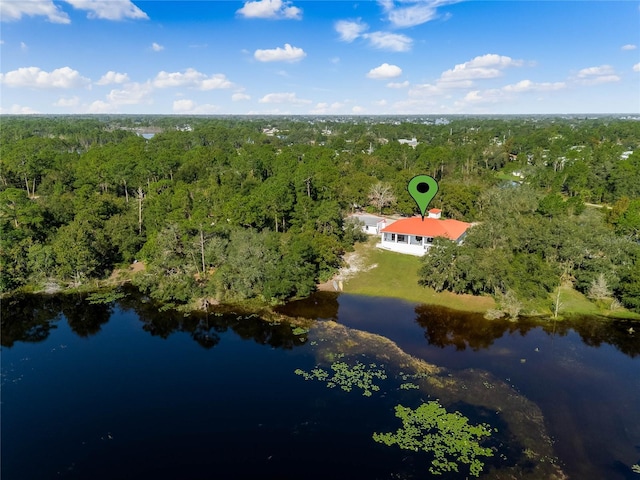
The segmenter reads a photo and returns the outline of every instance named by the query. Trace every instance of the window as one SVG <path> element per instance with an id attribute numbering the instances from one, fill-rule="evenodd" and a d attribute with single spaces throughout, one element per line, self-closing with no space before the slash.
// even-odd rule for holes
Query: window
<path id="1" fill-rule="evenodd" d="M 417 242 L 422 242 L 423 237 L 419 236 L 417 236 L 415 237 Z"/>
<path id="2" fill-rule="evenodd" d="M 433 243 L 433 240 L 435 240 L 431 237 L 427 237 L 427 243 Z"/>
<path id="3" fill-rule="evenodd" d="M 399 234 L 398 237 L 398 242 L 406 243 L 407 241 L 406 235 Z"/>

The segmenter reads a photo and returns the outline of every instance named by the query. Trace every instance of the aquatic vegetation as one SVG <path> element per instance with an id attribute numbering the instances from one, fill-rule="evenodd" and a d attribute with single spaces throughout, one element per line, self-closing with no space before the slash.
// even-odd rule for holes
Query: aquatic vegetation
<path id="1" fill-rule="evenodd" d="M 399 388 L 404 390 L 415 389 L 419 389 L 419 386 L 413 383 L 409 382 L 405 383 L 402 383 Z"/>
<path id="2" fill-rule="evenodd" d="M 309 329 L 301 327 L 294 327 L 296 328 L 292 328 L 292 334 L 297 336 L 305 334 L 309 332 Z"/>
<path id="3" fill-rule="evenodd" d="M 108 304 L 124 298 L 127 295 L 123 292 L 119 291 L 104 291 L 100 292 L 94 292 L 87 296 L 87 301 L 91 304 Z"/>
<path id="4" fill-rule="evenodd" d="M 400 405 L 395 406 L 396 416 L 402 420 L 402 426 L 394 433 L 373 433 L 374 441 L 390 446 L 395 445 L 403 449 L 411 450 L 415 452 L 424 451 L 432 454 L 433 458 L 429 471 L 436 475 L 451 471 L 458 472 L 460 463 L 469 465 L 470 474 L 478 477 L 485 464 L 477 457 L 490 457 L 494 454 L 490 448 L 481 446 L 480 442 L 491 435 L 492 430 L 488 424 L 470 425 L 469 419 L 458 412 L 450 413 L 436 400 L 421 404 L 416 410 Z"/>
<path id="5" fill-rule="evenodd" d="M 412 380 L 410 379 L 417 380 L 426 378 L 430 375 L 424 372 L 421 372 L 413 374 L 403 373 L 405 372 L 401 372 L 400 371 L 399 376 L 403 381 Z"/>
<path id="6" fill-rule="evenodd" d="M 379 391 L 380 387 L 374 383 L 374 379 L 378 379 L 383 380 L 387 378 L 386 372 L 375 364 L 364 364 L 358 361 L 352 366 L 342 361 L 335 361 L 330 367 L 333 372 L 333 374 L 319 367 L 315 367 L 311 372 L 306 372 L 300 369 L 296 369 L 294 373 L 302 376 L 307 380 L 317 380 L 326 382 L 329 389 L 338 386 L 343 390 L 349 392 L 355 387 L 362 390 L 364 396 L 371 396 L 373 391 Z"/>

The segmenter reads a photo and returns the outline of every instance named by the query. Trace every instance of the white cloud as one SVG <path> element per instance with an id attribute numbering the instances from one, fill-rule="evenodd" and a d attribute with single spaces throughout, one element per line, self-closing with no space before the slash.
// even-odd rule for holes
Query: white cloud
<path id="1" fill-rule="evenodd" d="M 14 104 L 8 109 L 0 108 L 0 113 L 5 114 L 21 114 L 19 115 L 28 114 L 36 114 L 41 113 L 30 107 L 18 105 L 19 104 Z"/>
<path id="2" fill-rule="evenodd" d="M 384 99 L 382 99 L 380 100 L 374 101 L 373 104 L 377 106 L 386 106 L 388 102 Z"/>
<path id="3" fill-rule="evenodd" d="M 150 82 L 141 83 L 133 82 L 123 86 L 121 89 L 113 89 L 106 97 L 106 101 L 102 100 L 97 100 L 91 103 L 86 109 L 86 113 L 116 113 L 121 111 L 119 107 L 126 105 L 148 105 L 152 104 L 151 94 L 153 91 L 153 87 Z"/>
<path id="4" fill-rule="evenodd" d="M 270 93 L 259 99 L 259 103 L 267 103 L 284 104 L 301 105 L 313 103 L 310 100 L 298 98 L 296 94 L 289 92 L 285 93 Z"/>
<path id="5" fill-rule="evenodd" d="M 249 1 L 245 2 L 244 6 L 235 12 L 246 18 L 286 19 L 294 19 L 298 20 L 302 18 L 302 11 L 299 7 L 292 6 L 291 2 L 279 0 L 259 0 L 255 1 Z"/>
<path id="6" fill-rule="evenodd" d="M 402 74 L 402 69 L 396 65 L 391 65 L 387 63 L 384 63 L 379 66 L 372 69 L 367 73 L 366 77 L 373 79 L 386 79 L 398 77 Z"/>
<path id="7" fill-rule="evenodd" d="M 440 78 L 440 82 L 456 82 L 468 80 L 494 78 L 502 75 L 502 70 L 508 67 L 518 67 L 523 65 L 523 60 L 515 60 L 507 56 L 502 56 L 495 54 L 487 54 L 482 56 L 478 56 L 467 62 L 455 65 L 454 68 L 443 72 Z"/>
<path id="8" fill-rule="evenodd" d="M 231 97 L 232 101 L 243 101 L 250 100 L 251 98 L 249 95 L 241 92 L 236 92 L 238 93 L 234 93 Z"/>
<path id="9" fill-rule="evenodd" d="M 621 47 L 621 49 L 625 51 L 629 51 L 637 49 L 637 45 L 633 44 L 626 44 Z"/>
<path id="10" fill-rule="evenodd" d="M 351 42 L 358 38 L 363 38 L 367 40 L 371 46 L 378 49 L 402 52 L 410 50 L 412 46 L 413 40 L 409 37 L 405 35 L 381 31 L 377 31 L 369 33 L 365 33 L 370 27 L 359 18 L 355 20 L 342 20 L 335 22 L 334 27 L 337 32 L 340 36 L 340 41 Z"/>
<path id="11" fill-rule="evenodd" d="M 183 86 L 195 88 L 201 90 L 206 90 L 232 88 L 234 84 L 226 78 L 225 74 L 216 74 L 209 76 L 192 68 L 190 68 L 182 72 L 167 72 L 163 71 L 159 72 L 153 82 L 153 86 L 160 88 L 179 87 Z"/>
<path id="12" fill-rule="evenodd" d="M 68 67 L 64 67 L 48 72 L 42 70 L 38 67 L 24 67 L 0 75 L 0 82 L 10 87 L 21 87 L 40 88 L 44 89 L 51 88 L 73 88 L 82 87 L 90 83 L 89 79 L 81 76 L 79 72 Z"/>
<path id="13" fill-rule="evenodd" d="M 50 23 L 70 24 L 70 20 L 68 14 L 55 5 L 52 0 L 43 0 L 41 1 L 4 1 L 0 2 L 0 18 L 4 21 L 16 21 L 22 19 L 23 16 L 45 16 Z"/>
<path id="14" fill-rule="evenodd" d="M 474 80 L 500 77 L 503 70 L 509 67 L 519 67 L 525 64 L 522 60 L 515 60 L 510 57 L 493 54 L 478 56 L 467 62 L 455 65 L 454 68 L 444 71 L 434 83 L 412 85 L 408 93 L 409 97 L 418 98 L 433 97 L 447 95 L 454 89 L 468 89 L 474 86 Z M 555 83 L 535 83 L 525 80 L 516 84 L 505 87 L 512 92 L 531 90 L 543 91 L 563 88 L 565 84 Z M 474 101 L 472 97 L 467 101 Z"/>
<path id="15" fill-rule="evenodd" d="M 496 103 L 503 100 L 504 96 L 503 92 L 498 89 L 489 89 L 483 91 L 475 90 L 467 93 L 462 101 L 455 102 L 456 105 L 459 106 L 470 103 L 470 104 L 485 103 Z"/>
<path id="16" fill-rule="evenodd" d="M 29 48 L 25 42 L 21 42 L 20 47 L 22 52 L 27 52 Z"/>
<path id="17" fill-rule="evenodd" d="M 368 29 L 368 25 L 360 20 L 362 19 L 358 19 L 354 21 L 347 20 L 343 20 L 337 21 L 334 25 L 335 30 L 340 34 L 340 41 L 351 42 L 360 36 L 364 32 Z"/>
<path id="18" fill-rule="evenodd" d="M 432 84 L 419 84 L 412 86 L 408 93 L 409 97 L 422 97 L 440 95 L 443 93 L 443 90 L 437 86 Z"/>
<path id="19" fill-rule="evenodd" d="M 609 75 L 614 73 L 613 68 L 609 65 L 602 65 L 595 67 L 590 67 L 582 69 L 578 72 L 578 77 L 583 78 L 587 78 L 595 76 L 605 75 Z"/>
<path id="20" fill-rule="evenodd" d="M 225 74 L 214 74 L 209 77 L 202 80 L 198 89 L 206 91 L 216 89 L 223 89 L 230 88 L 234 87 L 234 84 L 226 78 Z"/>
<path id="21" fill-rule="evenodd" d="M 151 47 L 153 51 L 158 52 L 164 50 L 164 46 L 161 45 L 155 42 L 153 42 Z"/>
<path id="22" fill-rule="evenodd" d="M 566 82 L 545 82 L 537 83 L 530 80 L 523 80 L 518 83 L 504 86 L 503 89 L 506 92 L 511 92 L 515 93 L 533 91 L 539 92 L 544 91 L 551 91 L 558 90 L 562 89 L 566 87 Z"/>
<path id="23" fill-rule="evenodd" d="M 121 89 L 114 89 L 106 96 L 110 104 L 119 106 L 120 105 L 138 105 L 146 103 L 147 104 L 152 103 L 150 98 L 153 88 L 149 82 L 143 83 L 138 83 L 134 82 L 126 85 Z"/>
<path id="24" fill-rule="evenodd" d="M 176 112 L 187 112 L 193 109 L 196 105 L 194 101 L 186 99 L 180 99 L 182 100 L 177 100 L 173 102 L 173 111 Z"/>
<path id="25" fill-rule="evenodd" d="M 397 89 L 401 89 L 409 87 L 409 81 L 406 81 L 402 82 L 390 82 L 385 85 L 389 88 Z"/>
<path id="26" fill-rule="evenodd" d="M 125 73 L 118 73 L 113 71 L 109 71 L 101 77 L 96 83 L 96 85 L 122 84 L 128 82 L 130 77 Z"/>
<path id="27" fill-rule="evenodd" d="M 116 111 L 116 106 L 101 100 L 96 100 L 90 104 L 87 108 L 87 113 L 95 113 L 93 114 L 102 113 L 108 113 Z"/>
<path id="28" fill-rule="evenodd" d="M 404 28 L 416 26 L 433 20 L 438 17 L 437 8 L 444 5 L 456 3 L 462 0 L 401 0 L 399 3 L 403 6 L 396 6 L 394 0 L 382 0 L 381 3 L 389 21 L 395 28 Z"/>
<path id="29" fill-rule="evenodd" d="M 410 51 L 413 41 L 412 39 L 405 35 L 379 31 L 375 32 L 362 34 L 362 37 L 367 39 L 373 47 L 384 50 L 399 52 Z"/>
<path id="30" fill-rule="evenodd" d="M 148 19 L 148 15 L 135 5 L 129 0 L 64 0 L 68 3 L 72 5 L 75 9 L 87 11 L 87 17 L 91 19 L 118 20 L 127 19 Z"/>
<path id="31" fill-rule="evenodd" d="M 75 107 L 79 105 L 80 101 L 79 97 L 75 96 L 74 97 L 66 98 L 62 97 L 58 99 L 54 104 L 53 102 L 53 106 L 60 107 Z"/>
<path id="32" fill-rule="evenodd" d="M 219 107 L 215 105 L 209 104 L 198 105 L 194 101 L 186 99 L 181 99 L 173 102 L 172 108 L 174 113 L 183 114 L 211 114 L 219 111 Z"/>
<path id="33" fill-rule="evenodd" d="M 341 112 L 345 106 L 345 102 L 334 102 L 330 104 L 327 102 L 321 102 L 316 104 L 316 106 L 312 109 L 311 109 L 309 113 L 314 114 L 320 115 L 329 114 L 335 114 Z"/>
<path id="34" fill-rule="evenodd" d="M 14 21 L 21 20 L 23 16 L 45 16 L 49 22 L 67 24 L 71 23 L 69 15 L 51 0 L 5 0 L 0 3 L 0 18 L 4 21 Z M 119 20 L 126 19 L 148 19 L 148 15 L 129 0 L 62 0 L 79 10 L 87 11 L 87 17 L 91 19 Z"/>
<path id="35" fill-rule="evenodd" d="M 584 80 L 583 83 L 589 85 L 597 85 L 607 83 L 611 83 L 620 81 L 622 79 L 617 75 L 603 75 Z"/>
<path id="36" fill-rule="evenodd" d="M 357 114 L 359 114 L 365 112 L 366 110 L 364 107 L 356 105 L 351 109 L 352 113 Z"/>
<path id="37" fill-rule="evenodd" d="M 608 65 L 603 65 L 599 66 L 589 67 L 580 70 L 577 75 L 579 83 L 586 85 L 596 85 L 620 81 L 621 79 L 615 72 L 612 66 Z"/>
<path id="38" fill-rule="evenodd" d="M 306 57 L 306 54 L 302 48 L 294 47 L 287 43 L 286 43 L 283 48 L 278 47 L 274 49 L 259 49 L 255 51 L 254 58 L 259 61 L 264 62 L 280 61 L 293 62 L 299 61 Z"/>
<path id="39" fill-rule="evenodd" d="M 640 63 L 637 63 L 632 67 L 633 71 L 640 72 Z"/>
<path id="40" fill-rule="evenodd" d="M 464 110 L 468 107 L 472 107 L 477 105 L 503 103 L 509 102 L 513 103 L 519 99 L 519 94 L 531 92 L 549 92 L 561 90 L 567 87 L 566 82 L 533 82 L 530 80 L 523 80 L 514 84 L 506 85 L 500 88 L 495 88 L 483 90 L 474 90 L 467 92 L 463 98 L 454 102 L 454 106 L 460 111 Z"/>

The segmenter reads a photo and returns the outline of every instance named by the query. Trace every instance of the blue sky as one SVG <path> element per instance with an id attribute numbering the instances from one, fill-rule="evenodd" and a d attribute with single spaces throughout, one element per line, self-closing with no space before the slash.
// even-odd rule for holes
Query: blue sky
<path id="1" fill-rule="evenodd" d="M 308 1 L 260 0 L 256 1 L 2 0 L 0 7 L 0 112 L 63 114 L 107 113 L 186 114 L 503 114 L 640 113 L 640 1 L 462 1 L 452 0 Z"/>

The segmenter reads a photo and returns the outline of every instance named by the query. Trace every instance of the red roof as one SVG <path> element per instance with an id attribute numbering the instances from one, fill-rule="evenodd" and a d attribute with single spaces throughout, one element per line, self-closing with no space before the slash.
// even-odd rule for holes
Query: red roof
<path id="1" fill-rule="evenodd" d="M 427 237 L 444 237 L 452 240 L 456 240 L 462 236 L 469 227 L 469 223 L 451 219 L 444 219 L 446 220 L 425 217 L 423 221 L 421 217 L 411 217 L 413 218 L 402 219 L 395 222 L 380 231 L 384 232 L 411 235 Z"/>
<path id="2" fill-rule="evenodd" d="M 431 213 L 441 213 L 441 210 L 439 209 L 433 208 L 428 211 Z"/>

